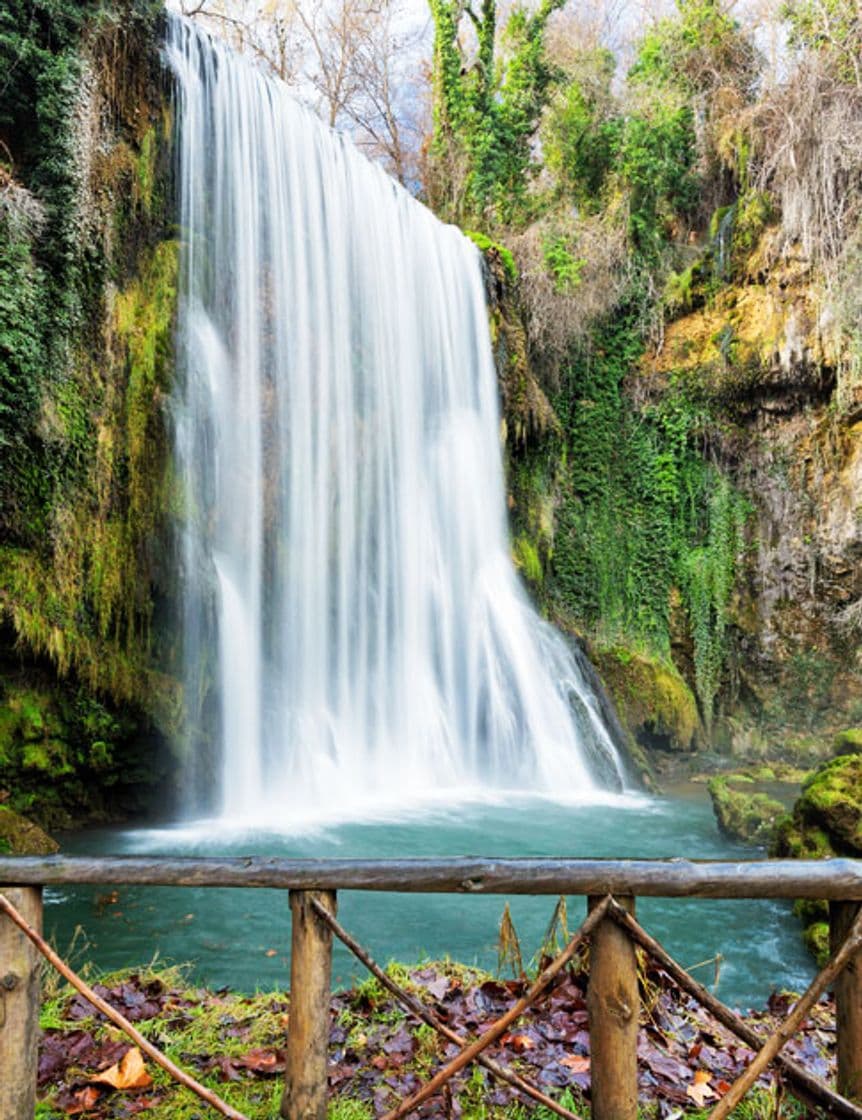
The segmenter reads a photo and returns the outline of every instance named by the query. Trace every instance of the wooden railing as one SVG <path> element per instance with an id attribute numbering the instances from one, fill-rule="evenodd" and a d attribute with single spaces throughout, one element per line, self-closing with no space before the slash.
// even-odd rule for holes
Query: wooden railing
<path id="1" fill-rule="evenodd" d="M 484 894 L 586 895 L 590 903 L 587 919 L 555 961 L 542 973 L 515 1007 L 475 1041 L 455 1036 L 427 1008 L 388 979 L 384 980 L 411 1013 L 436 1028 L 461 1049 L 421 1090 L 390 1113 L 387 1120 L 397 1120 L 418 1106 L 472 1060 L 535 1099 L 543 1094 L 485 1053 L 515 1018 L 541 997 L 581 945 L 589 938 L 591 957 L 588 1004 L 591 1052 L 591 1107 L 594 1120 L 635 1120 L 637 1111 L 637 1034 L 639 1014 L 636 944 L 659 961 L 674 979 L 758 1054 L 713 1111 L 715 1120 L 724 1118 L 769 1062 L 777 1061 L 797 1095 L 836 1116 L 862 1120 L 862 860 L 728 862 L 675 860 L 481 859 L 303 860 L 265 858 L 63 857 L 2 857 L 0 865 L 0 895 L 35 930 L 41 926 L 41 888 L 69 884 L 279 888 L 289 890 L 292 915 L 291 1002 L 282 1116 L 290 1120 L 326 1120 L 332 935 L 337 935 L 380 980 L 387 976 L 339 924 L 335 916 L 338 890 Z M 822 899 L 829 900 L 832 958 L 773 1035 L 765 1040 L 687 974 L 634 919 L 636 896 L 726 899 Z M 0 913 L 0 1120 L 29 1120 L 35 1109 L 39 998 L 38 957 L 20 930 Z M 835 986 L 837 1040 L 837 1092 L 779 1053 L 827 986 Z"/>

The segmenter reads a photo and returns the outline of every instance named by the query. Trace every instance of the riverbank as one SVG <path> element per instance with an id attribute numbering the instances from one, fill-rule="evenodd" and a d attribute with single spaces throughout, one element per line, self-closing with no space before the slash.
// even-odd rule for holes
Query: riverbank
<path id="1" fill-rule="evenodd" d="M 213 991 L 189 984 L 182 969 L 155 968 L 105 977 L 95 989 L 176 1062 L 252 1120 L 277 1115 L 284 1070 L 284 1044 L 290 1024 L 290 998 L 286 993 L 243 994 L 224 989 Z M 112 1120 L 142 1114 L 155 1120 L 194 1120 L 205 1115 L 204 1105 L 148 1061 L 142 1069 L 126 1056 L 131 1045 L 77 993 L 48 983 L 42 1014 L 38 1120 L 82 1114 L 95 1120 Z M 414 1091 L 455 1050 L 429 1027 L 412 1022 L 378 982 L 371 978 L 332 996 L 330 1046 L 330 1120 L 373 1120 Z M 639 1043 L 639 1087 L 643 1118 L 704 1117 L 753 1055 L 707 1013 L 677 991 L 665 973 L 641 959 L 640 976 L 642 1007 Z M 589 1114 L 590 1048 L 586 1004 L 586 961 L 582 955 L 545 998 L 504 1036 L 493 1056 L 581 1115 Z M 388 971 L 407 990 L 436 1011 L 452 1030 L 474 1036 L 505 1012 L 526 987 L 524 978 L 508 980 L 451 962 L 426 962 L 412 966 L 390 964 Z M 453 1079 L 451 1090 L 423 1105 L 421 1116 L 465 1120 L 519 1120 L 528 1115 L 550 1120 L 552 1113 L 521 1100 L 515 1092 L 476 1067 Z M 828 1079 L 834 1076 L 835 1005 L 822 1001 L 785 1052 L 813 1074 Z M 748 1120 L 771 1117 L 800 1118 L 812 1115 L 787 1096 L 783 1087 L 769 1074 L 733 1115 Z M 762 1011 L 748 1013 L 746 1021 L 766 1039 L 787 1011 L 792 997 L 778 993 Z M 113 1088 L 104 1080 L 124 1083 L 113 1067 L 136 1070 L 134 1087 Z"/>

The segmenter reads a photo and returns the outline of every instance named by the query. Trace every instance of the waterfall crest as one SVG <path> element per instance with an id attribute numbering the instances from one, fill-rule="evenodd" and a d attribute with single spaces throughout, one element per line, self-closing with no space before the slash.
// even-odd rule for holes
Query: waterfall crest
<path id="1" fill-rule="evenodd" d="M 521 586 L 509 555 L 496 383 L 479 252 L 456 228 L 446 226 L 343 139 L 325 128 L 279 84 L 183 19 L 171 16 L 167 51 L 176 80 L 180 204 L 183 247 L 178 339 L 179 383 L 173 404 L 176 465 L 184 496 L 182 547 L 186 689 L 190 710 L 213 696 L 217 795 L 223 816 L 254 819 L 269 806 L 276 816 L 321 803 L 348 813 L 367 804 L 471 787 L 591 793 L 621 781 L 620 764 L 593 697 L 563 638 L 537 616 Z"/>

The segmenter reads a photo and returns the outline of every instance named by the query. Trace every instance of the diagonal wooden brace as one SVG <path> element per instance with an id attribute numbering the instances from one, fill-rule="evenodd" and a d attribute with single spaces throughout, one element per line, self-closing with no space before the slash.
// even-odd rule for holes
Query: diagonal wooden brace
<path id="1" fill-rule="evenodd" d="M 761 1074 L 799 1028 L 806 1015 L 862 945 L 862 910 L 860 910 L 843 943 L 831 957 L 827 964 L 815 978 L 789 1014 L 777 1028 L 710 1114 L 709 1120 L 725 1120 Z"/>
<path id="2" fill-rule="evenodd" d="M 605 916 L 612 898 L 608 896 L 593 909 L 567 945 L 533 983 L 525 996 L 518 1001 L 474 1042 L 465 1048 L 435 1074 L 430 1081 L 412 1096 L 384 1116 L 381 1120 L 399 1120 L 436 1093 L 457 1073 L 481 1054 L 489 1046 L 499 1039 L 505 1032 L 546 990 L 554 979 L 565 967 L 572 958 L 579 946 Z"/>
<path id="3" fill-rule="evenodd" d="M 178 1067 L 137 1030 L 124 1016 L 100 997 L 63 961 L 28 922 L 6 896 L 0 893 L 0 911 L 10 919 L 59 973 L 104 1016 L 118 1027 L 149 1057 L 175 1080 L 230 1120 L 247 1120 L 246 1117 Z"/>
<path id="4" fill-rule="evenodd" d="M 714 1017 L 752 1049 L 759 1051 L 765 1041 L 734 1012 L 686 972 L 651 935 L 646 932 L 632 916 L 612 900 L 607 912 L 672 978 L 680 988 L 688 993 L 710 1012 Z M 828 1110 L 829 1114 L 847 1120 L 862 1120 L 862 1109 L 837 1094 L 828 1086 L 797 1063 L 778 1053 L 777 1063 L 797 1092 L 806 1099 Z"/>
<path id="5" fill-rule="evenodd" d="M 341 941 L 397 1000 L 418 1019 L 435 1030 L 448 1041 L 462 1048 L 469 1046 L 469 1041 L 449 1028 L 436 1014 L 396 983 L 322 905 L 313 899 L 312 906 L 318 915 Z M 513 1071 L 503 1066 L 484 1054 L 479 1054 L 476 1061 L 496 1077 L 542 1105 L 566 1120 L 579 1120 L 578 1116 L 545 1094 Z"/>

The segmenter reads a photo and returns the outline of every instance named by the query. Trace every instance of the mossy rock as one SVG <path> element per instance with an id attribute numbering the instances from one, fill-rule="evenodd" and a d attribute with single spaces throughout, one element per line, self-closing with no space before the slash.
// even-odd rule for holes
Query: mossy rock
<path id="1" fill-rule="evenodd" d="M 825 966 L 830 954 L 829 904 L 824 900 L 797 900 L 794 906 L 794 912 L 804 925 L 802 936 L 805 945 L 820 967 Z"/>
<path id="2" fill-rule="evenodd" d="M 747 775 L 721 775 L 712 778 L 708 783 L 708 790 L 719 827 L 723 833 L 733 839 L 756 844 L 764 844 L 771 838 L 777 823 L 784 814 L 784 808 L 780 802 L 762 792 L 751 793 L 733 788 L 731 783 L 738 781 L 751 782 L 755 779 Z"/>
<path id="3" fill-rule="evenodd" d="M 52 855 L 60 849 L 58 843 L 37 825 L 15 812 L 5 805 L 0 805 L 0 855 Z"/>
<path id="4" fill-rule="evenodd" d="M 821 859 L 833 858 L 836 854 L 829 837 L 822 829 L 816 826 L 802 824 L 795 814 L 786 814 L 776 823 L 771 854 L 782 858 Z"/>
<path id="5" fill-rule="evenodd" d="M 145 723 L 134 712 L 109 705 L 80 687 L 53 680 L 47 670 L 13 668 L 10 672 L 4 664 L 0 647 L 0 788 L 9 791 L 7 809 L 34 819 L 44 828 L 70 828 L 93 822 L 120 819 L 144 805 L 164 776 L 164 760 L 158 739 L 149 734 Z"/>
<path id="6" fill-rule="evenodd" d="M 818 767 L 806 781 L 791 814 L 784 817 L 777 826 L 772 854 L 782 857 L 815 859 L 832 858 L 837 856 L 862 857 L 862 754 L 844 754 Z M 797 903 L 797 911 L 804 923 L 803 940 L 819 962 L 828 957 L 828 926 L 825 903 Z"/>
<path id="7" fill-rule="evenodd" d="M 805 927 L 803 931 L 803 940 L 807 948 L 816 961 L 819 967 L 824 967 L 830 957 L 830 929 L 828 920 L 818 920 Z"/>
<path id="8" fill-rule="evenodd" d="M 591 649 L 590 654 L 615 703 L 624 727 L 647 749 L 674 752 L 686 752 L 695 750 L 701 737 L 701 723 L 694 694 L 674 666 L 642 652 L 619 646 L 602 649 Z"/>
<path id="9" fill-rule="evenodd" d="M 833 745 L 835 755 L 862 754 L 862 728 L 851 728 L 838 733 L 835 737 Z"/>
<path id="10" fill-rule="evenodd" d="M 817 769 L 803 787 L 801 802 L 804 818 L 820 825 L 832 840 L 835 848 L 855 857 L 862 857 L 862 755 L 842 755 Z"/>

